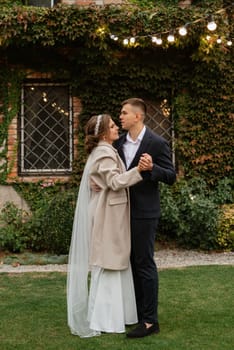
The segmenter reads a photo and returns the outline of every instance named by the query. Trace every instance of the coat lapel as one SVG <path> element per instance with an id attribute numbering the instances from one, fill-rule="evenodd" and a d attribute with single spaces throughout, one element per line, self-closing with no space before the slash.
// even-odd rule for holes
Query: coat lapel
<path id="1" fill-rule="evenodd" d="M 126 168 L 126 161 L 125 156 L 123 150 L 123 144 L 124 144 L 126 140 L 126 135 L 128 134 L 125 134 L 121 139 L 118 145 L 117 149 L 120 156 L 125 165 Z"/>

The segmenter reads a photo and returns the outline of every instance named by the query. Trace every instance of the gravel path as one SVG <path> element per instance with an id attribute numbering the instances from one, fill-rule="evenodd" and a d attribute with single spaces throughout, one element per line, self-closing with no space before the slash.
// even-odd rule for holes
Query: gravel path
<path id="1" fill-rule="evenodd" d="M 191 250 L 173 249 L 161 249 L 155 253 L 155 259 L 159 270 L 160 269 L 173 268 L 177 268 L 189 266 L 214 265 L 230 265 L 234 266 L 234 252 L 208 253 L 200 252 Z M 15 266 L 2 264 L 0 267 L 0 273 L 11 273 L 34 272 L 51 272 L 55 271 L 60 272 L 67 272 L 67 265 L 62 264 L 38 265 L 23 265 Z"/>

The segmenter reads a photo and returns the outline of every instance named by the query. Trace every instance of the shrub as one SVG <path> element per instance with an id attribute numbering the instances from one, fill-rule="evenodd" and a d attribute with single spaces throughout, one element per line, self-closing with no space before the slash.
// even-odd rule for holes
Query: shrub
<path id="1" fill-rule="evenodd" d="M 226 204 L 229 203 L 233 203 L 234 196 L 233 194 L 233 190 L 234 180 L 228 178 L 224 178 L 220 180 L 219 180 L 216 186 L 211 195 L 214 202 L 220 205 Z"/>
<path id="2" fill-rule="evenodd" d="M 205 181 L 199 178 L 194 178 L 189 180 L 181 179 L 172 186 L 168 186 L 162 183 L 160 184 L 161 206 L 161 216 L 159 224 L 159 239 L 174 239 L 181 245 L 187 248 L 215 249 L 234 250 L 234 245 L 233 213 L 234 209 L 233 204 L 221 205 L 233 201 L 233 195 L 232 188 L 233 182 L 228 179 L 221 180 L 214 189 L 210 189 L 205 182 Z M 3 209 L 0 216 L 1 223 L 0 230 L 0 249 L 15 252 L 20 252 L 26 248 L 36 251 L 46 251 L 50 253 L 61 254 L 68 254 L 72 230 L 73 219 L 77 195 L 77 191 L 69 189 L 65 190 L 61 187 L 53 187 L 39 188 L 35 195 L 36 199 L 33 200 L 33 187 L 28 186 L 26 189 L 27 197 L 33 205 L 33 210 L 31 215 L 24 211 L 17 208 L 13 203 L 8 203 Z"/>
<path id="3" fill-rule="evenodd" d="M 35 211 L 45 204 L 43 203 L 49 201 L 55 196 L 63 190 L 64 186 L 64 185 L 55 182 L 48 179 L 43 180 L 37 183 L 20 183 L 14 184 L 14 188 L 19 194 L 19 195 L 23 197 L 29 205 L 32 211 Z"/>
<path id="4" fill-rule="evenodd" d="M 216 244 L 215 238 L 216 239 L 218 216 L 219 211 L 217 205 L 214 204 L 209 198 L 205 198 L 202 196 L 197 195 L 186 199 L 183 195 L 182 200 L 180 204 L 180 219 L 179 225 L 177 231 L 178 241 L 183 245 L 190 248 L 199 248 L 208 250 L 215 248 Z"/>
<path id="5" fill-rule="evenodd" d="M 4 250 L 8 250 L 12 252 L 19 252 L 23 251 L 26 247 L 28 239 L 28 237 L 24 229 L 25 223 L 28 218 L 29 213 L 23 210 L 16 207 L 13 203 L 7 202 L 3 208 L 1 212 L 0 218 L 2 222 L 0 229 L 0 249 Z"/>
<path id="6" fill-rule="evenodd" d="M 30 239 L 28 247 L 35 251 L 45 251 L 57 254 L 67 254 L 69 249 L 72 230 L 73 219 L 76 201 L 76 193 L 73 191 L 67 191 L 56 194 L 51 200 L 43 199 L 41 202 L 40 208 L 36 210 L 27 225 L 27 229 Z"/>
<path id="7" fill-rule="evenodd" d="M 175 196 L 173 196 L 173 193 L 170 187 L 162 183 L 161 185 L 160 183 L 160 196 L 161 212 L 161 216 L 159 221 L 158 234 L 158 239 L 163 238 L 164 240 L 167 238 L 171 239 L 175 238 L 177 230 L 177 228 L 179 224 L 179 209 L 176 202 Z"/>
<path id="8" fill-rule="evenodd" d="M 229 204 L 231 205 L 223 205 L 221 213 L 219 219 L 218 226 L 218 230 L 217 234 L 216 241 L 220 249 L 229 250 L 233 251 L 234 249 L 234 204 Z"/>
<path id="9" fill-rule="evenodd" d="M 176 239 L 179 245 L 189 248 L 197 248 L 209 250 L 218 248 L 217 241 L 218 221 L 220 210 L 218 203 L 230 199 L 227 180 L 219 184 L 219 189 L 211 190 L 203 179 L 195 178 L 189 180 L 181 179 L 175 184 L 170 187 L 164 184 L 160 184 L 161 202 L 161 216 L 159 226 L 159 233 L 170 238 Z M 220 189 L 224 184 L 225 182 L 226 194 L 222 193 Z"/>

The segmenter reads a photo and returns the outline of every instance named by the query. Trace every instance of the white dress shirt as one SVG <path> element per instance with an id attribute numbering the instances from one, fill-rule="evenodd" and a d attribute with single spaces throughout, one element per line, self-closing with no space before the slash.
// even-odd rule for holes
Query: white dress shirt
<path id="1" fill-rule="evenodd" d="M 137 151 L 144 136 L 146 129 L 145 125 L 135 141 L 130 137 L 129 133 L 127 133 L 126 140 L 123 146 L 123 150 L 126 162 L 127 170 L 134 158 Z"/>

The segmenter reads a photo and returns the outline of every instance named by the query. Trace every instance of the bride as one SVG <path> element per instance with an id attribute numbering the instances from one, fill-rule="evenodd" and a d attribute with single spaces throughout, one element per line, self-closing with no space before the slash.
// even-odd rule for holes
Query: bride
<path id="1" fill-rule="evenodd" d="M 72 334 L 82 337 L 90 337 L 106 332 L 120 333 L 125 332 L 125 324 L 137 324 L 137 316 L 134 289 L 130 261 L 130 216 L 128 187 L 142 180 L 140 172 L 144 170 L 144 165 L 140 160 L 138 166 L 126 172 L 124 164 L 112 144 L 119 137 L 118 128 L 109 115 L 103 114 L 91 117 L 86 126 L 86 149 L 89 155 L 84 170 L 80 185 L 73 225 L 73 229 L 69 253 L 67 283 L 67 298 L 68 324 Z M 98 185 L 100 191 L 92 191 L 90 186 L 91 182 Z"/>

